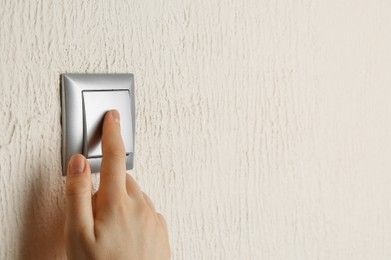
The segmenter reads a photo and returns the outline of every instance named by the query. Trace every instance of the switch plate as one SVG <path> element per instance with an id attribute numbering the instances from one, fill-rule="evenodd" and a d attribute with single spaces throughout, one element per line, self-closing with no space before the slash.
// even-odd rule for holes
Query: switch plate
<path id="1" fill-rule="evenodd" d="M 116 109 L 120 112 L 121 118 L 121 134 L 125 145 L 126 153 L 126 169 L 133 169 L 134 146 L 135 114 L 134 91 L 134 79 L 133 74 L 62 74 L 61 79 L 62 111 L 62 161 L 63 175 L 66 176 L 67 166 L 68 162 L 72 155 L 79 153 L 84 155 L 89 162 L 92 173 L 100 172 L 101 163 L 102 159 L 101 154 L 101 129 L 105 113 L 112 109 Z"/>

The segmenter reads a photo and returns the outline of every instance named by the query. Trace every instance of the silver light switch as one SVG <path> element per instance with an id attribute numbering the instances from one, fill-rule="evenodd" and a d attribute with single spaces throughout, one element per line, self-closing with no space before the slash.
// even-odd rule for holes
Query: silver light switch
<path id="1" fill-rule="evenodd" d="M 125 145 L 126 155 L 126 169 L 133 169 L 135 117 L 134 88 L 134 81 L 133 74 L 64 74 L 61 78 L 62 110 L 62 161 L 63 175 L 66 175 L 67 164 L 72 155 L 79 153 L 84 155 L 88 160 L 93 173 L 100 172 L 102 157 L 102 151 L 101 140 L 103 120 L 106 112 L 112 109 L 118 109 L 121 119 L 121 134 Z"/>

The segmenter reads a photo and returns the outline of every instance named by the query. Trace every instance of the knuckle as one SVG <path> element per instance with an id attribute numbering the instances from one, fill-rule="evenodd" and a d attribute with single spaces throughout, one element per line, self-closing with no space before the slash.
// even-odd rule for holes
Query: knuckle
<path id="1" fill-rule="evenodd" d="M 166 222 L 164 217 L 161 213 L 157 213 L 157 215 L 160 221 L 162 221 L 164 224 Z"/>
<path id="2" fill-rule="evenodd" d="M 142 207 L 141 205 L 138 212 L 138 217 L 141 219 L 145 226 L 148 229 L 153 227 L 156 226 L 157 220 L 157 215 L 151 210 L 149 206 L 144 203 L 142 203 Z"/>
<path id="3" fill-rule="evenodd" d="M 144 199 L 147 199 L 145 200 L 149 199 L 148 195 L 143 191 L 141 191 L 142 195 L 143 195 Z"/>
<path id="4" fill-rule="evenodd" d="M 139 198 L 143 198 L 143 195 L 141 190 L 137 183 L 130 174 L 126 174 L 126 186 L 128 194 L 131 197 L 141 199 Z"/>
<path id="5" fill-rule="evenodd" d="M 150 217 L 153 216 L 153 213 L 145 202 L 139 199 L 134 199 L 132 203 L 132 208 L 133 212 L 135 212 L 138 218 L 145 220 L 150 220 Z"/>
<path id="6" fill-rule="evenodd" d="M 158 219 L 163 227 L 167 228 L 167 223 L 163 215 L 159 213 L 157 213 L 157 215 Z"/>

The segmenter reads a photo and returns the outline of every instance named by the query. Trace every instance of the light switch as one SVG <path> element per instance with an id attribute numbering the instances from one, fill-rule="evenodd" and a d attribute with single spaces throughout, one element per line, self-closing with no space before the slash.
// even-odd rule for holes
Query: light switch
<path id="1" fill-rule="evenodd" d="M 134 81 L 133 74 L 63 74 L 61 78 L 62 118 L 62 159 L 63 175 L 66 175 L 67 164 L 72 155 L 79 153 L 84 155 L 88 160 L 93 173 L 100 172 L 102 157 L 102 151 L 101 140 L 103 120 L 106 112 L 112 109 L 116 109 L 119 111 L 121 120 L 121 134 L 124 142 L 126 153 L 126 169 L 133 169 L 134 145 L 135 114 L 134 91 Z"/>
<path id="2" fill-rule="evenodd" d="M 121 124 L 120 122 L 122 136 L 125 146 L 126 154 L 129 154 L 133 152 L 132 127 L 130 92 L 126 90 L 117 90 L 113 91 L 83 91 L 84 115 L 83 121 L 84 121 L 83 130 L 84 128 L 83 137 L 83 154 L 89 158 L 95 158 L 102 157 L 102 153 L 101 140 L 103 120 L 106 112 L 113 109 L 117 109 L 119 111 L 121 119 Z"/>

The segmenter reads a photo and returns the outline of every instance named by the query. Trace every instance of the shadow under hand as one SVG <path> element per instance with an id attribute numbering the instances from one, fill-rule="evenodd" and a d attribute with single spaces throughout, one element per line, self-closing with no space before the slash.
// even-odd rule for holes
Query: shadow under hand
<path id="1" fill-rule="evenodd" d="M 64 188 L 65 178 L 62 178 L 60 172 L 56 175 L 52 172 L 42 172 L 44 167 L 36 165 L 30 175 L 29 192 L 28 190 L 29 197 L 25 199 L 26 203 L 24 209 L 24 226 L 22 229 L 22 236 L 23 240 L 21 244 L 20 259 L 37 259 L 41 260 L 50 259 L 66 259 L 64 244 L 64 237 L 63 232 L 65 216 L 65 201 Z"/>

